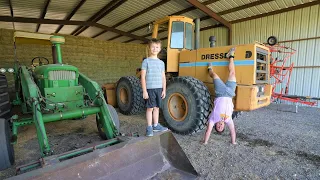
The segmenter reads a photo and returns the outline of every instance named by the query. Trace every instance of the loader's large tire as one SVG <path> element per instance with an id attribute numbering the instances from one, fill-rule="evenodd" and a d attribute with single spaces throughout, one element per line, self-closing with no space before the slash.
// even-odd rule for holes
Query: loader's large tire
<path id="1" fill-rule="evenodd" d="M 120 124 L 118 115 L 114 107 L 108 104 L 108 109 L 115 125 L 119 133 L 120 129 Z M 99 134 L 99 135 L 102 139 L 106 140 L 108 139 L 102 126 L 101 122 L 99 120 L 99 116 L 97 113 L 96 117 L 96 121 L 97 127 Z"/>
<path id="2" fill-rule="evenodd" d="M 10 142 L 11 136 L 11 132 L 8 121 L 2 118 L 0 118 L 0 160 L 0 171 L 6 169 L 10 167 L 14 164 L 14 150 L 12 145 Z"/>
<path id="3" fill-rule="evenodd" d="M 6 77 L 4 74 L 0 74 L 0 118 L 3 118 L 7 120 L 11 117 L 11 106 L 9 96 L 8 89 L 8 85 Z"/>
<path id="4" fill-rule="evenodd" d="M 125 77 L 121 77 L 117 84 L 116 92 L 117 100 L 118 107 L 121 113 L 125 115 L 132 115 L 140 113 L 145 107 L 140 79 L 134 76 L 127 76 Z"/>
<path id="5" fill-rule="evenodd" d="M 167 89 L 166 97 L 163 102 L 162 109 L 164 119 L 168 127 L 173 131 L 180 134 L 192 134 L 201 130 L 205 127 L 209 114 L 211 107 L 210 98 L 210 94 L 206 86 L 200 81 L 192 77 L 174 77 L 168 82 Z"/>

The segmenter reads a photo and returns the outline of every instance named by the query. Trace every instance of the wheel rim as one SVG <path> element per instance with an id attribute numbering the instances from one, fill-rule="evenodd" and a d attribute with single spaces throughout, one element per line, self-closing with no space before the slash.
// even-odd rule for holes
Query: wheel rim
<path id="1" fill-rule="evenodd" d="M 121 88 L 120 91 L 120 100 L 123 104 L 127 104 L 128 102 L 128 94 L 127 89 L 123 88 Z"/>
<path id="2" fill-rule="evenodd" d="M 167 106 L 169 110 L 170 116 L 176 121 L 184 121 L 186 116 L 187 116 L 188 112 L 188 104 L 186 100 L 182 94 L 178 93 L 173 93 L 169 98 Z"/>

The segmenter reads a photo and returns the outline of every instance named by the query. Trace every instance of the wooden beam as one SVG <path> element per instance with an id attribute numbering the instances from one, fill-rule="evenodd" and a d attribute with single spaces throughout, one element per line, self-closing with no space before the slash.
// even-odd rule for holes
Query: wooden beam
<path id="1" fill-rule="evenodd" d="M 200 31 L 208 30 L 211 29 L 220 27 L 224 27 L 224 25 L 222 24 L 216 24 L 214 25 L 205 27 L 200 29 Z"/>
<path id="2" fill-rule="evenodd" d="M 110 31 L 115 33 L 120 34 L 123 36 L 127 36 L 128 37 L 146 42 L 149 40 L 146 38 L 132 34 L 103 25 L 95 22 L 83 21 L 78 21 L 64 20 L 46 19 L 28 18 L 20 17 L 0 16 L 0 21 L 5 22 L 12 22 L 29 23 L 48 24 L 68 25 L 90 26 L 93 26 Z"/>
<path id="3" fill-rule="evenodd" d="M 153 10 L 153 9 L 158 7 L 170 1 L 171 0 L 163 0 L 159 2 L 135 14 L 123 20 L 112 26 L 112 28 L 115 28 L 135 18 L 151 10 Z M 106 30 L 103 31 L 91 37 L 93 38 L 97 37 L 107 32 Z"/>
<path id="4" fill-rule="evenodd" d="M 217 13 L 220 16 L 234 12 L 238 11 L 252 7 L 263 4 L 268 2 L 275 1 L 273 0 L 261 0 L 257 1 L 250 3 L 240 6 L 233 8 Z M 206 16 L 201 19 L 202 20 L 206 20 L 211 18 L 210 16 Z"/>
<path id="5" fill-rule="evenodd" d="M 197 9 L 196 7 L 192 6 L 190 7 L 185 9 L 177 12 L 170 15 L 168 16 L 179 15 L 180 15 L 191 11 Z M 151 22 L 150 23 L 143 25 L 129 31 L 126 32 L 131 33 L 147 27 L 148 27 L 148 26 Z M 204 5 L 208 5 L 218 1 L 220 0 L 209 0 L 205 2 L 203 2 Z M 113 40 L 117 38 L 121 37 L 121 35 L 119 35 L 114 37 L 110 39 L 107 40 Z"/>
<path id="6" fill-rule="evenodd" d="M 8 0 L 8 2 L 10 10 L 11 17 L 14 17 L 13 11 L 12 2 L 11 0 Z"/>
<path id="7" fill-rule="evenodd" d="M 205 27 L 200 29 L 200 31 L 208 30 L 209 29 L 221 27 L 226 27 L 222 24 L 216 24 L 214 25 Z M 131 39 L 129 40 L 128 40 L 122 43 L 126 43 L 134 41 L 136 39 Z M 159 40 L 164 40 L 168 38 L 166 37 L 162 38 Z M 147 37 L 147 35 L 146 35 L 142 37 Z M 149 36 L 152 34 L 148 34 Z M 164 31 L 163 29 L 162 31 Z"/>
<path id="8" fill-rule="evenodd" d="M 101 9 L 87 20 L 87 21 L 96 22 L 103 18 L 104 17 L 118 7 L 127 0 L 113 0 Z M 73 35 L 78 35 L 88 28 L 89 27 L 83 27 L 83 26 L 78 28 L 71 33 Z"/>
<path id="9" fill-rule="evenodd" d="M 47 19 L 32 18 L 20 17 L 1 16 L 0 16 L 0 21 L 5 22 L 13 22 L 28 23 L 51 24 L 68 25 L 76 25 L 89 26 L 93 26 L 98 23 L 83 21 L 77 21 L 65 20 Z"/>
<path id="10" fill-rule="evenodd" d="M 118 38 L 122 36 L 123 35 L 118 35 L 114 37 L 107 40 L 113 40 Z"/>
<path id="11" fill-rule="evenodd" d="M 293 6 L 291 7 L 278 10 L 266 13 L 253 16 L 241 19 L 236 20 L 229 22 L 232 24 L 246 21 L 250 20 L 264 17 L 273 15 L 282 13 L 303 8 L 308 7 L 315 5 L 316 5 L 320 4 L 320 1 L 318 0 L 312 2 L 301 4 L 302 5 Z"/>
<path id="12" fill-rule="evenodd" d="M 221 16 L 222 15 L 228 14 L 234 12 L 249 8 L 260 5 L 266 3 L 273 1 L 276 1 L 274 0 L 259 0 L 251 3 L 245 4 L 244 5 L 233 8 L 223 11 L 217 14 Z"/>
<path id="13" fill-rule="evenodd" d="M 92 21 L 100 15 L 107 10 L 116 3 L 117 3 L 118 0 L 114 0 L 116 1 L 112 1 L 107 4 L 96 13 L 88 19 L 86 20 L 88 21 Z M 81 26 L 79 27 L 72 32 L 71 35 L 73 35 L 83 28 L 83 26 Z"/>
<path id="14" fill-rule="evenodd" d="M 44 7 L 40 16 L 40 19 L 44 19 L 45 16 L 47 12 L 47 10 L 51 0 L 46 0 L 45 5 L 44 3 Z M 40 27 L 40 24 L 37 24 L 36 32 L 38 32 Z"/>
<path id="15" fill-rule="evenodd" d="M 197 9 L 197 8 L 194 7 L 194 6 L 190 6 L 192 7 L 187 8 L 172 14 L 170 15 L 178 15 L 186 13 Z"/>
<path id="16" fill-rule="evenodd" d="M 213 28 L 222 27 L 225 25 L 221 24 L 217 24 L 215 25 L 210 26 L 200 29 L 200 31 L 201 31 Z M 152 35 L 152 33 L 148 33 L 150 34 L 143 35 L 142 37 L 147 37 Z M 121 37 L 121 35 L 114 37 L 108 40 L 111 40 Z M 161 33 L 167 31 L 165 30 L 162 30 L 158 31 L 158 33 Z M 200 18 L 200 22 L 201 20 L 203 18 Z M 133 41 L 136 39 L 131 39 Z M 132 41 L 127 40 L 130 42 Z"/>
<path id="17" fill-rule="evenodd" d="M 196 7 L 214 19 L 219 22 L 223 24 L 230 29 L 231 28 L 232 28 L 231 24 L 223 18 L 204 5 L 197 0 L 187 0 L 188 2 Z"/>
<path id="18" fill-rule="evenodd" d="M 204 5 L 208 5 L 216 2 L 220 0 L 208 0 L 202 3 Z"/>
<path id="19" fill-rule="evenodd" d="M 77 5 L 72 11 L 65 19 L 66 20 L 70 20 L 73 16 L 80 8 L 86 1 L 87 0 L 81 0 Z M 59 33 L 59 32 L 63 27 L 63 25 L 61 25 L 56 29 L 55 33 Z"/>
<path id="20" fill-rule="evenodd" d="M 134 39 L 130 39 L 130 40 L 125 41 L 122 43 L 128 43 L 134 41 Z"/>
<path id="21" fill-rule="evenodd" d="M 193 6 L 190 7 L 180 11 L 170 15 L 178 15 L 183 14 L 189 12 L 193 10 L 196 10 L 197 8 Z M 209 0 L 202 3 L 204 5 L 208 5 L 216 2 L 220 0 Z"/>
<path id="22" fill-rule="evenodd" d="M 10 0 L 8 0 L 8 4 L 10 9 L 10 14 L 13 19 L 14 16 L 12 4 L 12 1 Z M 15 25 L 13 21 L 12 23 L 14 31 L 15 29 Z"/>

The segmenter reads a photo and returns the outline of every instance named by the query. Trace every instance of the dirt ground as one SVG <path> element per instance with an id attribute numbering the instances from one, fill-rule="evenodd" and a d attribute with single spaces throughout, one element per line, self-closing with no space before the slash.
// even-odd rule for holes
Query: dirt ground
<path id="1" fill-rule="evenodd" d="M 272 104 L 269 107 L 250 112 L 243 113 L 235 122 L 237 133 L 237 145 L 231 145 L 228 128 L 221 136 L 215 133 L 211 135 L 208 145 L 202 145 L 200 141 L 203 135 L 204 131 L 191 136 L 174 135 L 195 168 L 200 175 L 199 179 L 320 179 L 320 109 L 305 107 L 299 107 L 298 113 L 294 113 L 295 107 L 293 106 Z M 100 140 L 97 131 L 94 116 L 90 116 L 84 120 L 72 120 L 46 124 L 47 131 L 51 147 L 56 154 L 79 148 Z M 14 175 L 16 166 L 22 165 L 39 158 L 39 149 L 34 126 L 28 126 L 19 129 L 18 144 L 15 145 L 15 153 L 16 163 L 14 167 L 0 172 L 0 180 Z M 125 116 L 119 113 L 119 117 L 121 125 L 121 132 L 126 133 L 132 133 L 137 132 L 143 136 L 145 132 L 145 114 L 130 116 Z"/>

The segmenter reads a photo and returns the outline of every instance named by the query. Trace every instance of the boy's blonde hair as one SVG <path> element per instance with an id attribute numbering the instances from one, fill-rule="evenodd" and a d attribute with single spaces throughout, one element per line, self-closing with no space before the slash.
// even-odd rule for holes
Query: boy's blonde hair
<path id="1" fill-rule="evenodd" d="M 149 40 L 146 50 L 146 54 L 147 56 L 145 57 L 149 57 L 150 55 L 150 48 L 152 44 L 159 44 L 161 48 L 162 44 L 161 40 L 155 38 L 151 38 L 153 39 Z"/>

